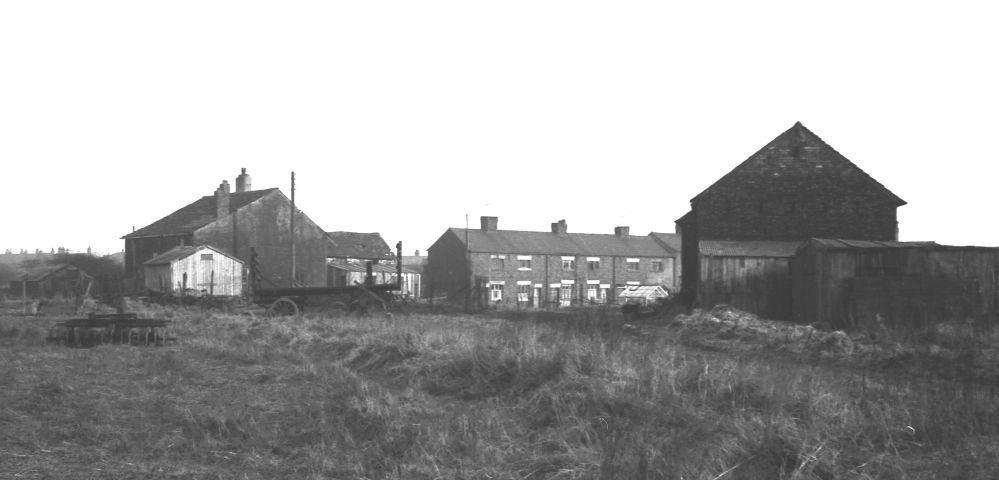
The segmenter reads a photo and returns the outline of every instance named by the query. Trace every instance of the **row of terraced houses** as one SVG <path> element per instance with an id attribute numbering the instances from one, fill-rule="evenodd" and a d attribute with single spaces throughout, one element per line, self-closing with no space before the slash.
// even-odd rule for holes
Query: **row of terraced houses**
<path id="1" fill-rule="evenodd" d="M 689 212 L 675 221 L 675 232 L 632 235 L 628 226 L 608 227 L 607 233 L 576 233 L 564 219 L 552 223 L 548 231 L 501 230 L 498 217 L 483 216 L 479 228 L 447 228 L 429 250 L 423 270 L 407 270 L 410 295 L 470 300 L 477 304 L 513 308 L 551 308 L 615 302 L 632 287 L 655 287 L 677 295 L 691 305 L 706 307 L 726 303 L 773 318 L 851 326 L 870 321 L 994 316 L 999 302 L 999 249 L 980 247 L 949 247 L 930 242 L 898 242 L 897 209 L 906 202 L 798 122 L 691 199 Z M 276 286 L 313 286 L 351 284 L 366 270 L 380 274 L 384 281 L 394 281 L 392 269 L 377 266 L 393 261 L 392 253 L 379 235 L 325 231 L 301 212 L 277 189 L 252 190 L 245 170 L 237 179 L 234 194 L 225 181 L 214 192 L 145 227 L 125 235 L 126 272 L 148 288 L 186 286 L 188 277 L 178 282 L 179 266 L 163 266 L 184 256 L 200 255 L 183 262 L 202 273 L 190 282 L 214 289 L 215 255 L 231 256 L 235 268 L 255 257 L 265 281 Z M 187 248 L 196 245 L 211 245 L 213 252 Z M 373 261 L 375 269 L 361 266 Z M 298 254 L 290 253 L 294 241 Z"/>

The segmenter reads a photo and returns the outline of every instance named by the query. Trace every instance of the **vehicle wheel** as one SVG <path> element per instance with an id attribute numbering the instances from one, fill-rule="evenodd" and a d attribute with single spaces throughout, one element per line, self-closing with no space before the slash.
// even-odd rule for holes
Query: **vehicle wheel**
<path id="1" fill-rule="evenodd" d="M 274 301 L 267 310 L 267 315 L 271 317 L 280 316 L 297 316 L 300 312 L 299 306 L 297 304 L 294 300 L 288 297 L 283 297 Z"/>

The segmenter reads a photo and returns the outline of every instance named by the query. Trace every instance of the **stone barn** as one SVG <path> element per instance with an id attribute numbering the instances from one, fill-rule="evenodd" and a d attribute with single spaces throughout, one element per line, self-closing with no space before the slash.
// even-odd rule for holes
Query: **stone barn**
<path id="1" fill-rule="evenodd" d="M 262 284 L 269 287 L 308 286 L 326 286 L 326 251 L 330 244 L 330 239 L 323 230 L 301 211 L 295 211 L 295 233 L 291 232 L 292 206 L 290 200 L 277 188 L 252 190 L 249 176 L 244 170 L 236 179 L 236 191 L 231 193 L 228 181 L 223 181 L 212 195 L 204 196 L 160 219 L 123 237 L 125 241 L 125 276 L 140 286 L 145 286 L 143 263 L 178 246 L 210 245 L 250 265 L 251 250 L 256 252 Z M 291 278 L 293 238 L 295 246 L 295 278 Z"/>
<path id="2" fill-rule="evenodd" d="M 765 241 L 802 242 L 814 237 L 885 241 L 897 240 L 897 208 L 906 205 L 904 201 L 798 122 L 690 200 L 689 212 L 676 221 L 676 230 L 681 236 L 683 297 L 701 306 L 710 307 L 702 279 L 706 274 L 700 248 L 704 241 L 749 242 Z M 755 283 L 733 278 L 730 284 L 751 286 Z M 773 278 L 772 285 L 785 285 L 790 280 L 786 275 L 784 281 Z M 788 305 L 780 310 L 790 312 Z M 753 268 L 745 271 L 752 276 Z M 768 296 L 777 294 L 761 292 Z"/>
<path id="3" fill-rule="evenodd" d="M 176 247 L 143 263 L 146 289 L 153 292 L 172 294 L 178 294 L 182 292 L 195 291 L 200 295 L 223 296 L 242 296 L 245 276 L 243 262 L 221 250 L 207 245 Z"/>

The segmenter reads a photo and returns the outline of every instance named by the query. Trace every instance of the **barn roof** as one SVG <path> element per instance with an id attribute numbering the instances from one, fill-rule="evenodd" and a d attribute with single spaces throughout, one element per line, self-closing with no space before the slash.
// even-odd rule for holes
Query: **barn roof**
<path id="1" fill-rule="evenodd" d="M 366 265 L 359 263 L 329 263 L 329 267 L 344 271 L 353 272 L 366 273 Z M 372 273 L 385 273 L 396 274 L 396 267 L 393 265 L 377 264 L 372 264 Z M 402 269 L 403 273 L 410 274 L 418 274 L 418 272 L 404 266 Z"/>
<path id="2" fill-rule="evenodd" d="M 192 233 L 198 229 L 217 220 L 216 203 L 214 195 L 203 197 L 180 209 L 144 227 L 122 237 L 123 239 L 169 235 L 183 235 Z M 235 211 L 279 189 L 271 188 L 269 189 L 230 193 L 230 211 Z"/>
<path id="3" fill-rule="evenodd" d="M 79 269 L 68 263 L 59 263 L 57 264 L 46 264 L 34 266 L 28 269 L 25 275 L 20 276 L 19 279 L 25 279 L 30 282 L 40 281 L 43 280 L 49 276 L 65 269 Z"/>
<path id="4" fill-rule="evenodd" d="M 177 260 L 185 258 L 198 252 L 207 249 L 225 256 L 238 262 L 243 263 L 240 259 L 233 257 L 221 250 L 207 245 L 197 245 L 193 246 L 178 246 L 171 249 L 166 252 L 152 258 L 142 263 L 145 265 L 160 265 L 169 264 Z"/>
<path id="5" fill-rule="evenodd" d="M 798 121 L 793 126 L 775 138 L 762 148 L 696 196 L 692 201 L 697 200 L 713 191 L 749 184 L 754 184 L 762 187 L 774 181 L 785 181 L 801 184 L 801 177 L 813 177 L 820 175 L 839 181 L 856 181 L 867 185 L 867 187 L 899 206 L 907 203 L 897 196 L 855 164 L 842 155 Z"/>
<path id="6" fill-rule="evenodd" d="M 730 241 L 704 240 L 699 242 L 700 255 L 739 257 L 793 257 L 797 250 L 806 242 L 794 241 Z"/>
<path id="7" fill-rule="evenodd" d="M 650 235 L 662 244 L 678 253 L 682 250 L 682 240 L 681 235 L 674 233 L 668 233 L 652 232 Z"/>
<path id="8" fill-rule="evenodd" d="M 636 236 L 628 235 L 572 233 L 557 234 L 549 232 L 503 230 L 482 231 L 481 229 L 467 229 L 468 241 L 470 251 L 485 253 L 526 254 L 630 256 L 661 257 L 672 254 L 650 236 Z M 466 229 L 452 228 L 448 230 L 464 244 Z"/>
<path id="9" fill-rule="evenodd" d="M 334 232 L 326 232 L 332 241 L 327 250 L 327 257 L 338 258 L 381 259 L 392 256 L 392 252 L 389 246 L 377 232 L 368 233 L 338 231 Z"/>
<path id="10" fill-rule="evenodd" d="M 812 238 L 807 242 L 809 246 L 819 249 L 827 250 L 830 249 L 874 249 L 897 248 L 930 247 L 938 247 L 940 245 L 932 241 L 918 241 L 910 242 L 888 241 L 853 240 L 841 239 L 828 239 Z"/>

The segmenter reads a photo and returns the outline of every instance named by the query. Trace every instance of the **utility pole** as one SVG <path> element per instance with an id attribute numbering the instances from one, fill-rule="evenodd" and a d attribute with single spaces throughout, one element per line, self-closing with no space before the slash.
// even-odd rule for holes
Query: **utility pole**
<path id="1" fill-rule="evenodd" d="M 295 174 L 293 170 L 291 173 L 291 203 L 290 232 L 291 239 L 290 252 L 291 262 L 289 286 L 294 288 L 296 279 L 296 260 L 295 231 L 295 219 L 296 215 L 295 196 Z"/>
<path id="2" fill-rule="evenodd" d="M 471 255 L 469 241 L 469 231 L 468 233 L 469 225 L 468 215 L 466 212 L 465 218 L 466 222 L 465 229 L 465 243 L 466 247 L 465 258 L 465 265 L 466 269 L 465 274 L 466 283 L 465 294 L 465 308 L 466 312 L 471 312 L 471 296 L 472 280 Z"/>

